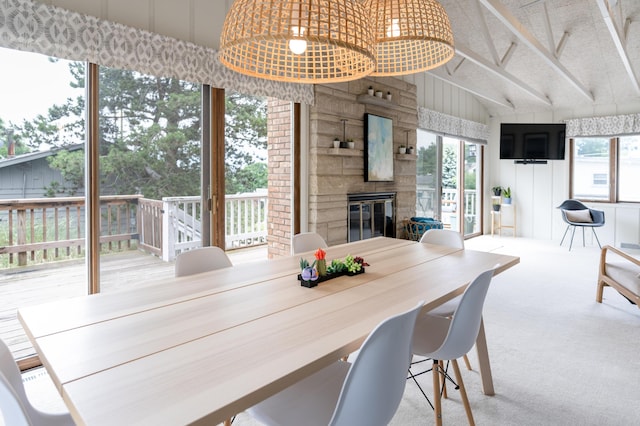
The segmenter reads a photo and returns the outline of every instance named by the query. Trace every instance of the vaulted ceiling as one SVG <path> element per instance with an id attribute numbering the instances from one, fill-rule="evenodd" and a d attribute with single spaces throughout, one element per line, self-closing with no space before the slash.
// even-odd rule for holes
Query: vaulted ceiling
<path id="1" fill-rule="evenodd" d="M 439 0 L 449 15 L 455 39 L 456 55 L 447 65 L 428 72 L 435 76 L 474 93 L 492 114 L 546 111 L 562 109 L 592 108 L 596 112 L 599 105 L 640 105 L 640 0 Z"/>

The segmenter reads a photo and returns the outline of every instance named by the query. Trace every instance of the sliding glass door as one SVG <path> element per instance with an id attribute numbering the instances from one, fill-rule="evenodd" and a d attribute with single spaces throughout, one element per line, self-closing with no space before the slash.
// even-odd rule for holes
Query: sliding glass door
<path id="1" fill-rule="evenodd" d="M 474 143 L 432 133 L 418 129 L 417 136 L 418 157 L 417 164 L 417 190 L 416 215 L 424 217 L 435 217 L 442 221 L 445 229 L 449 229 L 461 232 L 464 236 L 478 235 L 481 231 L 481 224 L 482 150 L 480 145 Z"/>

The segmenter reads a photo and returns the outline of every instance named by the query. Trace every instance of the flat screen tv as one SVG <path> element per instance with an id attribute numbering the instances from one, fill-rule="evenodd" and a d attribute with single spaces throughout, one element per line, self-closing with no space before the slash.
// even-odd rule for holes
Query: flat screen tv
<path id="1" fill-rule="evenodd" d="M 544 124 L 502 123 L 500 137 L 500 159 L 527 160 L 564 160 L 565 156 L 565 137 L 566 125 L 553 123 L 551 124 Z"/>

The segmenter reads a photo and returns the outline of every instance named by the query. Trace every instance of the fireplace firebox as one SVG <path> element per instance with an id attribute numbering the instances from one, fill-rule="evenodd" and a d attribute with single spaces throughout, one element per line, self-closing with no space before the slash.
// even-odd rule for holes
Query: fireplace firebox
<path id="1" fill-rule="evenodd" d="M 396 193 L 390 192 L 379 192 L 375 193 L 370 193 L 348 194 L 348 241 L 351 242 L 380 236 L 395 237 L 395 203 Z"/>

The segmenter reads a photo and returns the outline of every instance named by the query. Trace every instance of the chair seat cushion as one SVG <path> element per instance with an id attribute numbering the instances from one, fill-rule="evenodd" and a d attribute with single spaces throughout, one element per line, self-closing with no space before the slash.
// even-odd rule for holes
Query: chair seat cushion
<path id="1" fill-rule="evenodd" d="M 565 210 L 566 217 L 570 222 L 581 223 L 592 223 L 593 221 L 590 211 L 587 209 L 583 210 Z"/>
<path id="2" fill-rule="evenodd" d="M 613 260 L 608 260 L 605 264 L 605 274 L 612 279 L 635 294 L 640 295 L 640 267 L 637 266 L 628 261 L 622 260 Z"/>

